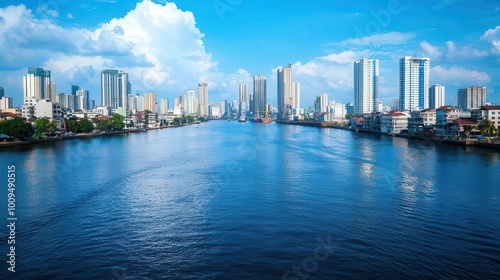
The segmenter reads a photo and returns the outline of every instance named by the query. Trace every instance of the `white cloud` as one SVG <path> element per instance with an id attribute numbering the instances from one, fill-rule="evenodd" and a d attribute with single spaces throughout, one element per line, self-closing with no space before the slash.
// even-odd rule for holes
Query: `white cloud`
<path id="1" fill-rule="evenodd" d="M 47 15 L 50 17 L 56 18 L 59 17 L 59 13 L 55 10 L 50 9 L 47 5 L 42 5 L 37 8 L 37 12 L 46 14 Z"/>
<path id="2" fill-rule="evenodd" d="M 75 18 L 72 13 L 69 13 L 65 16 L 69 19 L 74 19 Z"/>
<path id="3" fill-rule="evenodd" d="M 420 43 L 420 47 L 423 49 L 427 56 L 428 56 L 431 58 L 437 58 L 441 57 L 443 53 L 441 49 L 438 47 L 433 46 L 426 41 L 424 41 Z"/>
<path id="4" fill-rule="evenodd" d="M 452 67 L 448 69 L 440 66 L 436 66 L 431 68 L 431 78 L 435 84 L 436 83 L 445 84 L 462 87 L 483 85 L 490 81 L 490 76 L 484 72 L 480 72 L 476 70 L 469 70 L 462 67 Z"/>
<path id="5" fill-rule="evenodd" d="M 389 33 L 384 33 L 371 35 L 359 38 L 353 38 L 345 40 L 339 43 L 333 43 L 328 45 L 336 45 L 345 47 L 346 46 L 375 46 L 392 45 L 396 45 L 403 44 L 412 39 L 416 37 L 416 33 L 387 32 Z"/>
<path id="6" fill-rule="evenodd" d="M 199 80 L 208 81 L 211 90 L 223 94 L 236 94 L 239 82 L 248 82 L 250 74 L 243 69 L 239 69 L 235 73 L 225 74 L 218 71 L 217 63 L 205 49 L 203 40 L 204 34 L 197 28 L 194 16 L 191 12 L 179 10 L 174 3 L 156 4 L 150 1 L 144 1 L 139 3 L 122 18 L 115 18 L 91 30 L 83 28 L 62 28 L 57 22 L 50 19 L 38 19 L 24 5 L 0 7 L 0 70 L 24 69 L 29 66 L 41 66 L 51 70 L 54 82 L 74 83 L 78 82 L 83 87 L 94 89 L 94 97 L 98 97 L 100 86 L 100 70 L 111 68 L 128 72 L 134 93 L 150 90 L 161 92 L 172 92 L 178 94 L 185 90 L 196 87 Z M 41 5 L 40 10 L 46 12 L 48 10 Z M 68 87 L 64 85 L 58 85 L 58 89 Z M 68 14 L 67 18 L 73 18 L 72 14 Z"/>
<path id="7" fill-rule="evenodd" d="M 482 35 L 481 40 L 488 41 L 492 45 L 494 53 L 500 54 L 500 26 L 496 26 L 495 28 L 489 29 Z"/>

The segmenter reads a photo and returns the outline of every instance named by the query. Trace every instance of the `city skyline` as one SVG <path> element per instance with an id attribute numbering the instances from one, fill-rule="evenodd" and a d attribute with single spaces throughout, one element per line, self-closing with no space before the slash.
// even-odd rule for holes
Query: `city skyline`
<path id="1" fill-rule="evenodd" d="M 151 1 L 118 4 L 114 1 L 85 1 L 77 3 L 61 3 L 48 7 L 41 2 L 20 4 L 11 0 L 3 2 L 0 12 L 6 31 L 0 46 L 7 55 L 1 58 L 0 86 L 4 87 L 6 96 L 13 97 L 15 105 L 21 105 L 22 79 L 28 67 L 40 67 L 52 70 L 52 81 L 57 84 L 58 93 L 67 93 L 71 85 L 76 84 L 89 90 L 91 100 L 99 100 L 100 83 L 99 72 L 106 69 L 121 69 L 129 74 L 133 94 L 154 91 L 161 98 L 172 98 L 204 81 L 208 82 L 213 100 L 238 100 L 238 85 L 244 83 L 250 84 L 254 75 L 265 75 L 271 85 L 267 91 L 268 103 L 277 104 L 276 69 L 292 64 L 295 81 L 300 82 L 303 107 L 313 104 L 316 96 L 325 92 L 334 100 L 345 103 L 352 102 L 352 62 L 365 57 L 380 58 L 380 99 L 386 105 L 398 96 L 398 59 L 405 56 L 428 57 L 432 60 L 430 84 L 443 84 L 450 93 L 461 88 L 483 86 L 488 88 L 488 102 L 500 103 L 498 65 L 500 50 L 497 43 L 500 35 L 500 6 L 493 1 L 463 1 L 459 3 L 438 0 L 431 6 L 392 0 L 382 3 L 307 3 L 299 1 L 281 11 L 290 15 L 281 25 L 273 15 L 277 13 L 279 5 L 275 3 L 264 4 L 260 1 L 238 1 L 219 6 L 210 1 L 206 3 Z M 255 23 L 258 27 L 269 26 L 269 32 L 258 32 L 259 28 L 249 28 L 247 24 L 255 11 L 262 15 L 262 20 Z M 448 93 L 445 104 L 457 104 L 457 95 Z M 26 32 L 23 26 L 30 26 L 35 33 Z M 463 21 L 461 15 L 467 15 L 467 21 Z M 417 29 L 412 22 L 420 22 Z M 148 21 L 154 17 L 158 22 Z"/>

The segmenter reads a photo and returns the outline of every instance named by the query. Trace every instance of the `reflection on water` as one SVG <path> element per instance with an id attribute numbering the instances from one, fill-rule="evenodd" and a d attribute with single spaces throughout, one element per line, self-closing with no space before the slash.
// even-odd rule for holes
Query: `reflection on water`
<path id="1" fill-rule="evenodd" d="M 318 237 L 330 238 L 335 247 L 333 253 L 310 274 L 311 279 L 347 278 L 368 275 L 374 278 L 499 278 L 498 263 L 500 233 L 500 191 L 498 187 L 499 153 L 485 149 L 462 147 L 333 129 L 269 124 L 212 121 L 198 126 L 161 130 L 129 135 L 69 141 L 46 145 L 0 150 L 0 162 L 12 162 L 23 169 L 16 184 L 21 226 L 19 232 L 23 245 L 18 249 L 23 261 L 18 276 L 24 278 L 113 278 L 118 270 L 124 278 L 262 279 L 281 279 L 285 271 L 314 255 Z M 6 216 L 5 209 L 0 207 L 0 215 Z M 6 262 L 1 262 L 0 269 L 6 269 Z M 5 173 L 1 173 L 0 180 L 6 181 Z"/>

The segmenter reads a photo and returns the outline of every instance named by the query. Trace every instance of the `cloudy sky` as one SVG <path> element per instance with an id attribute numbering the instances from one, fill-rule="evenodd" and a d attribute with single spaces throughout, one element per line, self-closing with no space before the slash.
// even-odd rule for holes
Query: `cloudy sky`
<path id="1" fill-rule="evenodd" d="M 0 85 L 5 88 L 6 95 L 14 98 L 14 105 L 22 105 L 22 77 L 30 66 L 42 67 L 52 71 L 52 81 L 56 83 L 58 92 L 69 93 L 72 84 L 89 89 L 91 97 L 100 105 L 100 71 L 111 68 L 129 72 L 133 94 L 155 91 L 160 98 L 174 98 L 190 89 L 196 89 L 199 81 L 209 81 L 209 101 L 235 100 L 238 96 L 238 83 L 251 83 L 253 74 L 268 76 L 268 102 L 276 104 L 276 68 L 292 64 L 294 77 L 302 86 L 302 108 L 312 104 L 316 95 L 327 92 L 331 100 L 344 103 L 353 101 L 353 62 L 363 57 L 380 59 L 381 100 L 388 106 L 398 93 L 398 60 L 404 56 L 430 57 L 431 61 L 430 83 L 446 85 L 446 103 L 455 106 L 457 88 L 486 85 L 488 93 L 487 102 L 500 104 L 500 2 L 491 0 L 390 0 L 378 1 L 270 0 L 148 1 L 137 2 L 126 0 L 39 0 L 35 1 L 3 0 L 0 5 Z"/>

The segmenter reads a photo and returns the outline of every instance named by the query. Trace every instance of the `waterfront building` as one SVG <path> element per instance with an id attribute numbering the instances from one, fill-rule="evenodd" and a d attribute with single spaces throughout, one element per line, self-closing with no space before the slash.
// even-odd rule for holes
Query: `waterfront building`
<path id="1" fill-rule="evenodd" d="M 147 92 L 144 96 L 144 111 L 148 110 L 154 113 L 158 112 L 157 111 L 156 93 L 152 92 Z"/>
<path id="2" fill-rule="evenodd" d="M 349 115 L 353 115 L 354 113 L 354 103 L 350 102 L 346 104 L 346 113 Z"/>
<path id="3" fill-rule="evenodd" d="M 198 84 L 198 96 L 199 108 L 198 112 L 192 112 L 198 114 L 201 116 L 208 116 L 209 112 L 208 109 L 209 105 L 208 94 L 208 83 L 204 82 L 202 82 Z"/>
<path id="4" fill-rule="evenodd" d="M 111 116 L 112 111 L 111 107 L 107 106 L 96 106 L 92 111 L 93 113 L 106 116 Z"/>
<path id="5" fill-rule="evenodd" d="M 435 127 L 436 123 L 436 109 L 430 108 L 420 111 L 415 111 L 411 112 L 408 121 L 408 130 L 409 134 L 413 135 L 424 136 L 432 136 L 432 131 Z"/>
<path id="6" fill-rule="evenodd" d="M 498 129 L 500 128 L 500 105 L 484 105 L 486 106 L 482 106 L 478 109 L 472 109 L 471 112 L 472 116 L 471 118 L 477 122 L 480 125 L 483 120 L 487 120 L 490 121 L 493 126 Z"/>
<path id="7" fill-rule="evenodd" d="M 316 113 L 327 113 L 328 111 L 328 94 L 326 93 L 324 93 L 316 97 L 316 100 L 314 108 Z"/>
<path id="8" fill-rule="evenodd" d="M 455 132 L 450 131 L 450 127 L 453 121 L 457 119 L 471 119 L 471 112 L 467 111 L 463 111 L 461 108 L 453 106 L 442 106 L 436 110 L 436 136 L 442 137 L 457 136 Z"/>
<path id="9" fill-rule="evenodd" d="M 42 99 L 46 99 L 50 100 L 52 96 L 51 87 L 51 74 L 50 70 L 44 70 L 43 68 L 29 67 L 27 75 L 23 76 L 23 83 L 24 99 L 34 99 L 38 100 Z"/>
<path id="10" fill-rule="evenodd" d="M 245 83 L 239 85 L 239 101 L 238 114 L 241 115 L 245 113 L 248 109 L 247 107 L 249 103 L 248 102 L 248 85 Z"/>
<path id="11" fill-rule="evenodd" d="M 379 84 L 379 59 L 373 59 L 363 58 L 354 62 L 354 113 L 360 115 L 372 112 L 379 112 L 378 104 Z"/>
<path id="12" fill-rule="evenodd" d="M 415 58 L 408 56 L 400 59 L 399 70 L 399 111 L 407 111 L 422 110 L 429 107 L 429 80 L 430 58 Z"/>
<path id="13" fill-rule="evenodd" d="M 287 108 L 296 108 L 293 91 L 293 80 L 292 67 L 290 63 L 287 67 L 277 69 L 277 91 L 278 113 L 278 119 L 284 119 L 287 114 Z"/>
<path id="14" fill-rule="evenodd" d="M 168 110 L 169 103 L 168 99 L 166 99 L 162 98 L 161 100 L 160 98 L 160 113 L 163 114 L 167 114 Z"/>
<path id="15" fill-rule="evenodd" d="M 293 82 L 293 87 L 294 103 L 293 114 L 296 115 L 300 115 L 300 94 L 300 83 L 298 82 Z"/>
<path id="16" fill-rule="evenodd" d="M 0 97 L 0 110 L 9 109 L 13 107 L 12 102 L 12 98 L 4 96 L 2 97 Z"/>
<path id="17" fill-rule="evenodd" d="M 193 90 L 188 90 L 187 95 L 186 103 L 186 107 L 185 109 L 187 114 L 190 115 L 197 115 L 198 113 L 198 101 L 196 97 L 195 96 L 195 91 Z"/>
<path id="18" fill-rule="evenodd" d="M 380 131 L 384 133 L 391 133 L 398 134 L 402 132 L 403 130 L 407 130 L 408 128 L 408 116 L 406 113 L 397 111 L 393 111 L 385 114 L 382 114 L 380 120 Z"/>
<path id="19" fill-rule="evenodd" d="M 79 89 L 78 89 L 75 94 L 77 98 L 77 104 L 75 107 L 78 109 L 82 110 L 86 110 L 90 109 L 89 100 L 89 91 L 83 88 Z"/>
<path id="20" fill-rule="evenodd" d="M 464 110 L 470 110 L 474 108 L 479 108 L 482 106 L 486 105 L 486 87 L 471 87 L 460 89 L 458 89 L 458 98 L 457 96 L 458 103 L 458 107 Z"/>
<path id="21" fill-rule="evenodd" d="M 128 79 L 128 74 L 122 71 L 109 69 L 101 71 L 101 102 L 103 106 L 109 106 L 113 109 L 116 109 L 120 107 L 128 110 L 128 97 L 131 90 L 131 85 Z"/>
<path id="22" fill-rule="evenodd" d="M 440 107 L 445 106 L 445 87 L 442 85 L 437 84 L 432 86 L 429 89 L 429 108 L 431 108 L 436 109 Z"/>
<path id="23" fill-rule="evenodd" d="M 145 100 L 144 96 L 142 96 L 138 94 L 136 94 L 135 98 L 136 110 L 141 112 L 145 110 Z"/>
<path id="24" fill-rule="evenodd" d="M 251 109 L 251 113 L 255 115 L 259 115 L 263 116 L 265 111 L 265 107 L 267 103 L 266 81 L 266 77 L 262 75 L 258 75 L 260 76 L 254 76 L 253 81 L 253 108 Z"/>

